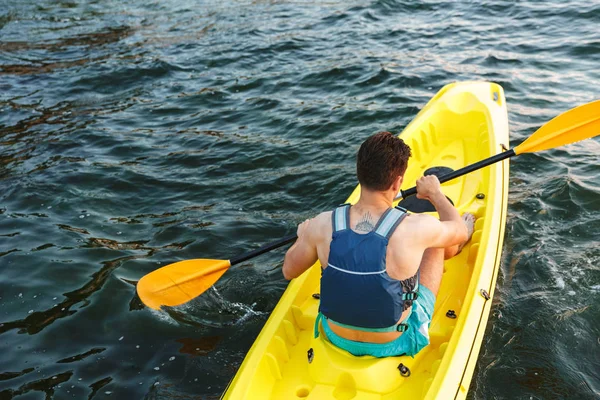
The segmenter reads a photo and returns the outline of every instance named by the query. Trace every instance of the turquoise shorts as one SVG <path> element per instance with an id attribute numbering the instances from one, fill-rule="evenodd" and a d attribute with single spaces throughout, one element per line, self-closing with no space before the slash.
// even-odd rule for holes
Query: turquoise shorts
<path id="1" fill-rule="evenodd" d="M 343 338 L 334 333 L 328 325 L 326 318 L 322 318 L 323 331 L 331 343 L 338 347 L 347 351 L 356 356 L 370 355 L 376 357 L 384 357 L 406 355 L 413 357 L 423 348 L 429 344 L 429 333 L 428 331 L 436 298 L 430 290 L 424 286 L 420 284 L 418 298 L 413 302 L 411 314 L 405 322 L 409 327 L 399 338 L 387 343 L 370 343 L 354 341 Z"/>

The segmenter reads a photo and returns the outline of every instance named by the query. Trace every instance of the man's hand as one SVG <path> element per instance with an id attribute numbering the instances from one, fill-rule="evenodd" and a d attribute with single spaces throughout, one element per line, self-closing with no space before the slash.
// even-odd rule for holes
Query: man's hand
<path id="1" fill-rule="evenodd" d="M 417 198 L 431 200 L 442 193 L 440 183 L 438 179 L 435 175 L 427 175 L 429 176 L 424 176 L 417 180 L 416 184 L 417 192 Z"/>

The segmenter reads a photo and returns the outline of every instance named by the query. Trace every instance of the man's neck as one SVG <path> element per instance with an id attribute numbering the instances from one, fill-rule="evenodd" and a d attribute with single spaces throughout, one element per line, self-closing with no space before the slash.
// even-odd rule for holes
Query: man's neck
<path id="1" fill-rule="evenodd" d="M 387 192 L 364 190 L 363 188 L 359 199 L 355 206 L 359 208 L 369 209 L 376 210 L 384 210 L 393 206 L 393 197 Z"/>

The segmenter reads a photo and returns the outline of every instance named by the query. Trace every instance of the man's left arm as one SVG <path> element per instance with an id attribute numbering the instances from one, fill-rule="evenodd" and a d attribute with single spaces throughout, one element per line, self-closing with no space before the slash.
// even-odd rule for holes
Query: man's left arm
<path id="1" fill-rule="evenodd" d="M 315 220 L 306 220 L 298 226 L 298 238 L 296 242 L 287 252 L 284 259 L 283 272 L 285 279 L 290 280 L 299 276 L 312 266 L 317 261 L 318 256 L 315 237 L 317 233 L 312 229 L 317 227 L 310 225 L 317 225 Z"/>

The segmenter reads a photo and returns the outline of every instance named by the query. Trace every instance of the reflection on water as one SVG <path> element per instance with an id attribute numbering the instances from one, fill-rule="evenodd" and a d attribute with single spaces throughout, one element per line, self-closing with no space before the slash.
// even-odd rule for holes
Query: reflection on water
<path id="1" fill-rule="evenodd" d="M 19 333 L 27 333 L 31 335 L 36 334 L 49 325 L 61 318 L 67 317 L 77 312 L 70 309 L 75 305 L 81 302 L 85 305 L 89 296 L 98 290 L 100 290 L 114 269 L 118 268 L 124 261 L 131 260 L 143 256 L 129 256 L 114 260 L 105 262 L 103 268 L 93 275 L 92 279 L 86 285 L 79 289 L 71 292 L 65 293 L 65 299 L 48 310 L 30 313 L 25 319 L 0 323 L 0 334 L 7 332 L 14 329 L 20 329 Z"/>
<path id="2" fill-rule="evenodd" d="M 115 250 L 144 250 L 148 252 L 144 255 L 140 255 L 128 256 L 109 261 L 102 262 L 103 267 L 92 275 L 92 279 L 79 289 L 70 292 L 64 293 L 65 299 L 48 310 L 42 311 L 37 311 L 30 314 L 25 319 L 0 323 L 0 334 L 15 329 L 20 329 L 19 333 L 27 333 L 32 335 L 37 333 L 57 320 L 74 314 L 76 311 L 70 309 L 79 303 L 83 303 L 82 307 L 89 304 L 88 298 L 95 292 L 102 288 L 115 269 L 119 268 L 126 261 L 149 257 L 162 249 L 182 249 L 191 242 L 170 244 L 161 248 L 151 248 L 143 246 L 146 242 L 140 243 L 121 243 L 114 240 L 95 238 L 90 238 L 88 242 L 80 247 L 102 247 Z M 69 229 L 69 230 L 80 233 L 89 234 L 86 231 Z"/>
<path id="3" fill-rule="evenodd" d="M 99 392 L 100 389 L 108 384 L 112 381 L 112 377 L 107 377 L 105 378 L 95 382 L 88 386 L 92 389 L 92 390 L 88 398 L 89 399 L 93 399 L 95 395 Z M 105 393 L 109 395 L 112 393 Z"/>
<path id="4" fill-rule="evenodd" d="M 301 3 L 250 1 L 223 4 L 207 1 L 62 2 L 9 0 L 0 11 L 0 322 L 4 348 L 0 370 L 0 397 L 93 398 L 219 398 L 285 288 L 280 271 L 282 253 L 272 253 L 230 270 L 214 288 L 190 304 L 157 312 L 146 309 L 135 293 L 135 284 L 145 273 L 184 258 L 228 258 L 290 233 L 299 222 L 344 200 L 355 184 L 354 163 L 356 148 L 368 134 L 383 130 L 400 131 L 440 87 L 455 80 L 493 80 L 506 89 L 513 147 L 558 113 L 600 96 L 598 29 L 600 6 L 593 2 L 412 2 L 400 1 Z M 600 291 L 598 232 L 600 141 L 592 140 L 548 152 L 523 155 L 512 161 L 507 232 L 495 302 L 468 398 L 599 398 L 600 389 L 595 348 L 599 338 L 597 301 Z"/>
<path id="5" fill-rule="evenodd" d="M 5 372 L 0 374 L 0 381 L 12 379 L 16 378 L 31 372 L 35 370 L 34 368 L 27 368 L 22 371 L 18 372 Z"/>
<path id="6" fill-rule="evenodd" d="M 130 27 L 122 26 L 120 27 L 110 27 L 103 31 L 90 33 L 86 33 L 65 38 L 59 38 L 46 43 L 42 42 L 25 42 L 21 41 L 13 42 L 8 41 L 0 42 L 0 51 L 11 52 L 38 50 L 42 49 L 54 52 L 63 51 L 68 47 L 73 46 L 84 46 L 89 48 L 117 42 L 134 33 Z"/>
<path id="7" fill-rule="evenodd" d="M 134 33 L 133 29 L 129 27 L 115 27 L 100 32 L 88 33 L 46 42 L 25 42 L 21 41 L 9 42 L 0 42 L 0 51 L 7 52 L 13 52 L 25 56 L 20 58 L 21 61 L 30 62 L 27 64 L 4 64 L 0 65 L 0 74 L 13 75 L 45 74 L 54 72 L 56 70 L 73 68 L 101 62 L 110 58 L 110 54 L 93 57 L 89 56 L 90 52 L 98 51 L 98 47 L 118 42 Z M 52 56 L 52 53 L 68 52 L 70 47 L 77 48 L 78 52 L 85 51 L 82 58 L 66 61 L 56 61 L 32 59 L 28 57 L 32 52 L 36 53 L 40 50 L 44 50 L 45 57 Z"/>
<path id="8" fill-rule="evenodd" d="M 46 398 L 53 398 L 56 387 L 68 381 L 73 374 L 72 370 L 67 372 L 61 373 L 53 376 L 33 381 L 23 385 L 16 390 L 7 390 L 0 392 L 0 395 L 4 398 L 13 398 L 27 393 L 31 391 L 38 391 L 43 392 L 46 396 Z"/>
<path id="9" fill-rule="evenodd" d="M 204 356 L 210 354 L 215 348 L 221 339 L 220 337 L 216 336 L 209 336 L 211 337 L 193 338 L 187 338 L 177 339 L 177 342 L 182 344 L 182 346 L 179 350 L 180 353 L 193 355 L 194 356 Z"/>
<path id="10" fill-rule="evenodd" d="M 94 348 L 84 353 L 73 356 L 57 361 L 57 363 L 69 363 L 78 361 L 82 360 L 87 357 L 96 354 L 98 354 L 106 350 L 105 348 Z"/>

